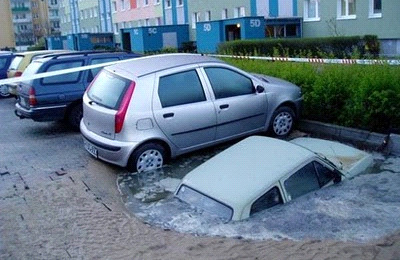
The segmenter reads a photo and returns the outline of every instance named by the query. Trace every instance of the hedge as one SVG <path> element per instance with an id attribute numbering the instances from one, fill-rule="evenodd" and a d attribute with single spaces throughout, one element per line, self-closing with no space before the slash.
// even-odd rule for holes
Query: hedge
<path id="1" fill-rule="evenodd" d="M 285 62 L 271 62 L 256 60 L 226 59 L 226 61 L 249 72 L 260 73 L 285 79 L 301 87 L 304 95 L 304 103 L 303 118 L 384 133 L 400 132 L 400 67 L 384 65 L 351 65 L 329 64 L 293 63 Z"/>
<path id="2" fill-rule="evenodd" d="M 296 57 L 319 58 L 374 58 L 379 56 L 380 48 L 379 42 L 376 36 L 371 35 L 367 35 L 363 37 L 358 36 L 346 37 L 305 38 L 297 39 L 273 39 L 251 40 L 246 40 L 230 41 L 221 43 L 218 48 L 218 54 L 239 55 L 244 55 L 284 57 Z"/>

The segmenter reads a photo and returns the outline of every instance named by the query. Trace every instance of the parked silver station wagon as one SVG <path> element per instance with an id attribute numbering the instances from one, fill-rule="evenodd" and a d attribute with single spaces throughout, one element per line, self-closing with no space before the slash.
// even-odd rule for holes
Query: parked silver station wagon
<path id="1" fill-rule="evenodd" d="M 291 131 L 295 122 L 299 115 L 302 99 L 300 88 L 284 80 L 262 75 L 252 75 L 212 57 L 193 54 L 166 54 L 140 58 L 106 67 L 96 77 L 86 91 L 83 98 L 83 118 L 80 125 L 86 150 L 96 157 L 108 162 L 125 167 L 132 171 L 142 172 L 159 168 L 169 158 L 229 140 L 259 132 L 269 131 L 275 136 L 285 136 Z"/>

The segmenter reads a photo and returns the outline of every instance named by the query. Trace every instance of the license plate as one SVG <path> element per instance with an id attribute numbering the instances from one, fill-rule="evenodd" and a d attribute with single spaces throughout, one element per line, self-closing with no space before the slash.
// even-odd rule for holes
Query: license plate
<path id="1" fill-rule="evenodd" d="M 84 146 L 87 151 L 96 158 L 98 157 L 98 152 L 97 148 L 92 145 L 92 144 L 85 140 L 84 142 Z"/>

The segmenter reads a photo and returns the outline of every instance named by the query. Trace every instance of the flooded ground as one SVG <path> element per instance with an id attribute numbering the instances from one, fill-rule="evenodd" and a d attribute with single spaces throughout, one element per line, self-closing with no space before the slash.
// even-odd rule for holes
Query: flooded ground
<path id="1" fill-rule="evenodd" d="M 128 209 L 145 222 L 162 228 L 166 230 L 174 230 L 204 236 L 219 236 L 261 240 L 268 239 L 278 240 L 287 239 L 300 240 L 304 239 L 332 240 L 366 242 L 390 234 L 400 229 L 400 157 L 386 157 L 377 153 L 373 153 L 375 165 L 365 173 L 354 178 L 324 189 L 308 194 L 289 203 L 272 208 L 256 214 L 244 221 L 224 223 L 205 212 L 197 210 L 173 197 L 173 193 L 183 177 L 194 168 L 233 143 L 205 150 L 174 160 L 161 170 L 140 174 L 121 174 L 118 178 L 118 186 Z"/>

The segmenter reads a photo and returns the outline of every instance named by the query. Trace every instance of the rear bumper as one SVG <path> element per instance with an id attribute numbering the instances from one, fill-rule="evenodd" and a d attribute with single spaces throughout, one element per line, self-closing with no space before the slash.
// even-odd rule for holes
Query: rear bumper
<path id="1" fill-rule="evenodd" d="M 16 103 L 15 108 L 16 106 L 15 112 L 16 116 L 22 119 L 28 118 L 38 122 L 51 121 L 55 121 L 64 119 L 65 114 L 67 105 L 53 106 L 30 108 L 28 109 L 23 107 L 18 103 Z"/>
<path id="2" fill-rule="evenodd" d="M 80 129 L 84 139 L 84 142 L 87 142 L 97 150 L 97 155 L 95 157 L 107 162 L 120 166 L 125 167 L 127 166 L 129 158 L 133 150 L 139 146 L 139 142 L 124 142 L 108 139 L 98 135 L 88 130 L 82 119 L 80 125 Z"/>

